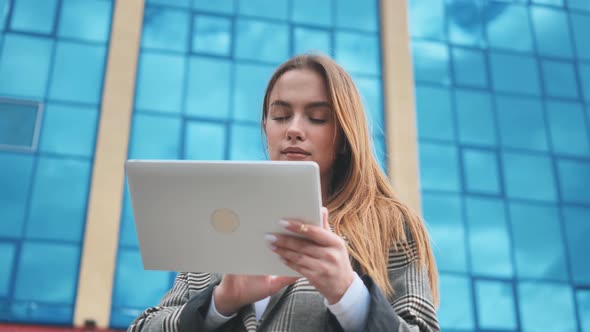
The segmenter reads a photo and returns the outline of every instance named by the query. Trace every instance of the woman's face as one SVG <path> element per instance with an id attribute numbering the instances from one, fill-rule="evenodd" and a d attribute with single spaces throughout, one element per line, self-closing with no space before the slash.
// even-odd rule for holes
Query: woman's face
<path id="1" fill-rule="evenodd" d="M 268 112 L 264 125 L 266 135 L 269 154 L 271 160 L 314 161 L 319 165 L 322 182 L 331 180 L 332 170 L 339 141 L 337 126 L 335 115 L 331 107 L 323 79 L 317 72 L 307 69 L 296 69 L 285 72 L 276 82 L 270 94 Z"/>

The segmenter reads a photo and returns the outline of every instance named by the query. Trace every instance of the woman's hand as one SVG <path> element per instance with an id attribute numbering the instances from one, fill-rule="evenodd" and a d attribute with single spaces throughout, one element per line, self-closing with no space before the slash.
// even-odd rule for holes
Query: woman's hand
<path id="1" fill-rule="evenodd" d="M 224 316 L 229 316 L 235 313 L 242 307 L 265 298 L 275 293 L 284 287 L 293 283 L 299 278 L 297 277 L 254 276 L 248 275 L 224 275 L 222 281 L 215 289 L 213 294 L 217 311 Z"/>
<path id="2" fill-rule="evenodd" d="M 328 212 L 327 208 L 322 208 L 323 227 L 307 225 L 295 220 L 290 220 L 282 222 L 285 229 L 303 236 L 303 238 L 293 236 L 276 234 L 265 236 L 272 250 L 280 256 L 284 263 L 307 278 L 312 285 L 326 298 L 329 304 L 337 303 L 342 297 L 354 280 L 354 274 L 344 240 L 330 230 L 328 220 Z"/>

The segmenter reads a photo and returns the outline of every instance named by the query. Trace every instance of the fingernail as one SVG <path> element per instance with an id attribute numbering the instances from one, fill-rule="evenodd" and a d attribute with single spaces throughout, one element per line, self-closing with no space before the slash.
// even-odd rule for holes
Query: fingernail
<path id="1" fill-rule="evenodd" d="M 277 238 L 275 235 L 269 234 L 265 234 L 264 236 L 264 240 L 268 243 L 270 244 L 276 242 Z"/>
<path id="2" fill-rule="evenodd" d="M 282 220 L 279 220 L 278 224 L 281 226 L 286 228 L 287 227 L 290 225 L 290 222 L 286 220 L 280 219 Z"/>

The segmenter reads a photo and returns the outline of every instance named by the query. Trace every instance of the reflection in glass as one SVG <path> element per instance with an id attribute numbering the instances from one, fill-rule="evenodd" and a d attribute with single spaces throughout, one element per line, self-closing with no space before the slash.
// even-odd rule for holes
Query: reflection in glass
<path id="1" fill-rule="evenodd" d="M 490 47 L 500 49 L 528 52 L 533 50 L 532 30 L 530 29 L 527 7 L 523 5 L 517 5 L 495 2 L 489 2 L 485 8 L 484 15 L 487 25 L 487 36 Z"/>
<path id="2" fill-rule="evenodd" d="M 189 25 L 190 16 L 186 10 L 161 7 L 152 7 L 148 6 L 145 10 L 143 24 L 141 46 L 148 49 L 165 50 L 181 52 L 186 52 L 188 43 Z"/>
<path id="3" fill-rule="evenodd" d="M 422 190 L 442 190 L 446 191 L 459 192 L 461 187 L 460 182 L 458 154 L 457 148 L 453 145 L 440 144 L 421 142 L 419 146 L 420 170 L 420 177 Z"/>
<path id="4" fill-rule="evenodd" d="M 524 278 L 567 281 L 568 277 L 564 247 L 558 209 L 553 205 L 536 205 L 520 203 L 511 203 L 509 207 L 513 235 L 516 270 L 519 277 Z M 534 227 L 534 236 L 531 236 L 531 231 Z"/>
<path id="5" fill-rule="evenodd" d="M 437 139 L 453 141 L 455 137 L 455 130 L 453 120 L 451 105 L 451 97 L 448 89 L 428 86 L 424 85 L 416 85 L 416 107 L 418 130 L 418 134 L 421 139 Z"/>
<path id="6" fill-rule="evenodd" d="M 195 15 L 193 24 L 192 45 L 192 52 L 205 53 L 224 56 L 229 56 L 231 51 L 231 40 L 232 24 L 230 19 L 226 18 L 202 15 Z"/>
<path id="7" fill-rule="evenodd" d="M 590 241 L 587 240 L 590 233 L 590 208 L 572 207 L 567 206 L 562 209 L 562 213 L 564 220 L 569 258 L 571 266 L 572 279 L 576 284 L 585 285 L 590 285 L 590 265 L 588 261 L 587 253 L 590 252 Z"/>
<path id="8" fill-rule="evenodd" d="M 511 259 L 511 246 L 505 209 L 503 201 L 498 199 L 480 198 L 473 196 L 469 196 L 465 199 L 466 209 L 466 214 L 468 229 L 468 235 L 472 272 L 480 276 L 503 277 L 513 277 L 513 269 Z"/>
<path id="9" fill-rule="evenodd" d="M 531 6 L 531 16 L 535 33 L 538 53 L 542 55 L 560 57 L 572 57 L 573 53 L 566 13 L 560 10 L 545 7 Z"/>
<path id="10" fill-rule="evenodd" d="M 417 82 L 429 82 L 443 84 L 450 84 L 449 59 L 449 54 L 447 46 L 444 44 L 435 42 L 419 41 L 414 40 L 412 43 L 412 48 L 414 71 L 415 78 Z"/>
<path id="11" fill-rule="evenodd" d="M 504 152 L 502 156 L 502 165 L 506 195 L 510 198 L 525 199 L 550 202 L 555 202 L 557 199 L 553 169 L 552 163 L 550 158 L 543 155 L 524 154 Z"/>
<path id="12" fill-rule="evenodd" d="M 440 275 L 440 282 L 441 300 L 440 307 L 438 311 L 438 317 L 441 329 L 443 331 L 454 329 L 468 330 L 472 330 L 475 326 L 473 314 L 472 291 L 471 281 L 467 277 L 463 277 L 443 274 Z"/>
<path id="13" fill-rule="evenodd" d="M 541 60 L 545 92 L 548 96 L 553 97 L 574 98 L 578 98 L 578 91 L 574 67 L 572 63 L 547 60 Z"/>
<path id="14" fill-rule="evenodd" d="M 568 154 L 582 156 L 590 156 L 590 139 L 586 124 L 586 119 L 583 108 L 581 104 L 557 101 L 547 101 L 546 105 L 547 111 L 547 116 L 550 129 L 550 135 L 552 148 L 554 152 L 562 154 Z"/>
<path id="15" fill-rule="evenodd" d="M 20 238 L 24 229 L 25 210 L 27 206 L 30 182 L 32 181 L 33 156 L 29 154 L 23 154 L 0 152 L 0 189 L 0 221 L 0 237 L 9 238 Z"/>
<path id="16" fill-rule="evenodd" d="M 536 59 L 530 57 L 511 54 L 497 53 L 490 53 L 490 60 L 492 79 L 494 89 L 500 92 L 519 93 L 537 96 L 540 94 L 540 87 L 539 85 L 540 79 L 537 67 L 537 63 Z"/>
<path id="17" fill-rule="evenodd" d="M 548 151 L 548 140 L 545 127 L 545 120 L 543 112 L 543 107 L 539 100 L 528 98 L 510 97 L 498 96 L 496 102 L 501 142 L 504 147 L 518 148 L 523 149 L 541 151 Z"/>
<path id="18" fill-rule="evenodd" d="M 465 187 L 468 192 L 476 193 L 495 194 L 500 194 L 500 185 L 498 169 L 498 163 L 496 153 L 491 151 L 487 151 L 482 149 L 470 149 L 466 148 L 462 150 L 463 171 L 464 173 Z"/>
<path id="19" fill-rule="evenodd" d="M 473 50 L 454 47 L 452 50 L 453 63 L 454 79 L 458 85 L 464 85 L 480 87 L 487 87 L 487 80 L 488 80 L 484 53 L 478 50 Z"/>
<path id="20" fill-rule="evenodd" d="M 572 289 L 568 285 L 531 282 L 521 282 L 518 286 L 518 301 L 522 331 L 576 331 L 577 329 Z"/>
<path id="21" fill-rule="evenodd" d="M 236 24 L 237 24 L 235 37 L 235 57 L 238 59 L 252 60 L 273 63 L 280 63 L 288 58 L 289 46 L 289 29 L 286 23 L 273 23 L 266 21 L 247 19 L 237 19 Z"/>
<path id="22" fill-rule="evenodd" d="M 514 298 L 513 293 L 512 284 L 508 282 L 496 281 L 477 280 L 475 286 L 478 320 L 480 327 L 488 329 L 503 329 L 512 330 L 517 329 Z"/>
<path id="23" fill-rule="evenodd" d="M 558 159 L 557 164 L 559 175 L 559 185 L 562 199 L 566 202 L 573 203 L 590 204 L 590 183 L 590 162 L 565 159 Z"/>
<path id="24" fill-rule="evenodd" d="M 459 139 L 462 143 L 484 145 L 495 145 L 497 141 L 496 124 L 492 109 L 492 102 L 489 93 L 463 89 L 454 89 L 455 95 L 455 106 L 457 114 L 458 131 Z"/>
<path id="25" fill-rule="evenodd" d="M 428 226 L 432 242 L 435 243 L 433 250 L 437 264 L 439 270 L 447 272 L 467 272 L 467 265 L 464 222 L 461 215 L 462 211 L 461 199 L 458 195 L 446 194 L 438 194 L 423 192 L 423 211 L 424 219 Z"/>

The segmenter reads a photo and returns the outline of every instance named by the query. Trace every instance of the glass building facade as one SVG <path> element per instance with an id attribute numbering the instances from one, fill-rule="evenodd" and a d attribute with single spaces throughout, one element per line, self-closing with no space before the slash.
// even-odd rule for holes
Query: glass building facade
<path id="1" fill-rule="evenodd" d="M 72 324 L 88 196 L 110 32 L 113 2 L 106 0 L 12 0 L 0 0 L 0 163 L 0 321 L 59 324 Z"/>
<path id="2" fill-rule="evenodd" d="M 586 0 L 407 0 L 415 85 L 422 211 L 430 232 L 440 274 L 441 305 L 437 314 L 443 331 L 590 331 L 590 240 L 590 87 L 590 2 Z M 116 0 L 0 0 L 0 322 L 73 325 L 77 290 L 101 108 Z M 351 74 L 362 95 L 375 146 L 374 151 L 383 168 L 387 168 L 385 122 L 382 57 L 399 51 L 383 49 L 382 13 L 379 0 L 145 0 L 127 157 L 141 159 L 245 160 L 266 159 L 260 121 L 265 84 L 277 65 L 294 55 L 312 50 L 330 55 Z M 128 192 L 124 189 L 119 229 L 112 288 L 108 326 L 124 329 L 143 309 L 155 305 L 172 284 L 175 273 L 143 271 Z"/>
<path id="3" fill-rule="evenodd" d="M 419 142 L 420 171 L 423 214 L 430 228 L 441 279 L 441 303 L 439 318 L 443 331 L 590 331 L 590 264 L 586 256 L 590 251 L 590 147 L 589 129 L 590 105 L 590 2 L 557 0 L 519 1 L 463 1 L 409 0 L 409 15 L 415 79 Z"/>

